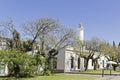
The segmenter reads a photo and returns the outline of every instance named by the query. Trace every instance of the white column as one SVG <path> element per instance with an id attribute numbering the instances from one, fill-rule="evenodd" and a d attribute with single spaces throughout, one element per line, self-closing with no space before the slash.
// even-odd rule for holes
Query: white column
<path id="1" fill-rule="evenodd" d="M 82 42 L 84 39 L 84 29 L 82 24 L 79 24 L 79 38 Z"/>

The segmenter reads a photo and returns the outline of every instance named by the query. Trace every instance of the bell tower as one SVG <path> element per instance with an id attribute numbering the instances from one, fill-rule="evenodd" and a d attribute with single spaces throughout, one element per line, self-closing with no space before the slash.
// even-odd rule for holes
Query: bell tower
<path id="1" fill-rule="evenodd" d="M 84 41 L 84 29 L 82 24 L 79 24 L 79 39 L 82 41 Z"/>

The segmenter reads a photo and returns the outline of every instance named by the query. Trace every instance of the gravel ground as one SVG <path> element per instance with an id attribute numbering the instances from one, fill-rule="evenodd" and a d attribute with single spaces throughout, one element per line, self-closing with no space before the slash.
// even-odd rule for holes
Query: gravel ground
<path id="1" fill-rule="evenodd" d="M 120 74 L 118 75 L 110 75 L 112 76 L 108 75 L 104 75 L 104 77 L 101 76 L 103 75 L 95 75 L 83 74 L 67 74 L 70 75 L 76 75 L 89 76 L 97 76 L 98 78 L 94 80 L 120 80 Z M 87 79 L 90 80 L 92 79 Z"/>
<path id="2" fill-rule="evenodd" d="M 120 80 L 120 76 L 104 76 L 106 77 L 101 77 L 95 80 Z"/>

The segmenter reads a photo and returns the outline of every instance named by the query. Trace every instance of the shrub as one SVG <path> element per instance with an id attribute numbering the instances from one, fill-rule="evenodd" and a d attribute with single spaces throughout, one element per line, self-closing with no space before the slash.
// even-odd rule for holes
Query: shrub
<path id="1" fill-rule="evenodd" d="M 7 51 L 0 51 L 0 61 L 1 61 L 8 64 L 9 72 L 9 76 L 19 77 L 23 77 L 34 76 L 34 74 L 36 70 L 36 66 L 35 65 L 36 61 L 32 56 L 27 54 L 28 53 L 24 53 L 16 50 L 11 50 Z"/>
<path id="2" fill-rule="evenodd" d="M 44 69 L 43 71 L 43 75 L 50 76 L 51 75 L 51 71 L 48 69 Z"/>

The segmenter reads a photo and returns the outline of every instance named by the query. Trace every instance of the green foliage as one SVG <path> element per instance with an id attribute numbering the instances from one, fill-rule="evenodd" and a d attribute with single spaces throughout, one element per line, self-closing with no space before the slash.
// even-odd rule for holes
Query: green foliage
<path id="1" fill-rule="evenodd" d="M 44 59 L 46 58 L 40 55 L 40 51 L 39 51 L 34 55 L 34 59 L 36 60 L 35 66 L 36 64 L 37 70 L 36 75 L 43 75 L 43 71 L 40 70 L 40 68 L 44 69 L 46 59 Z"/>
<path id="2" fill-rule="evenodd" d="M 32 56 L 22 52 L 20 52 L 16 50 L 10 50 L 8 51 L 0 51 L 0 61 L 5 63 L 8 64 L 9 72 L 9 76 L 22 77 L 33 76 L 36 70 L 36 66 L 35 65 L 36 61 Z"/>
<path id="3" fill-rule="evenodd" d="M 31 46 L 32 41 L 30 40 L 26 40 L 28 41 L 23 41 L 22 44 L 22 51 L 27 52 L 27 51 L 31 51 L 32 49 L 32 44 Z"/>
<path id="4" fill-rule="evenodd" d="M 48 76 L 52 75 L 51 74 L 51 71 L 48 69 L 46 68 L 44 69 L 42 74 Z"/>
<path id="5" fill-rule="evenodd" d="M 40 51 L 38 51 L 35 55 L 34 57 L 36 61 L 36 66 L 37 66 L 41 65 L 42 67 L 43 63 L 45 63 L 45 57 L 41 56 Z"/>

